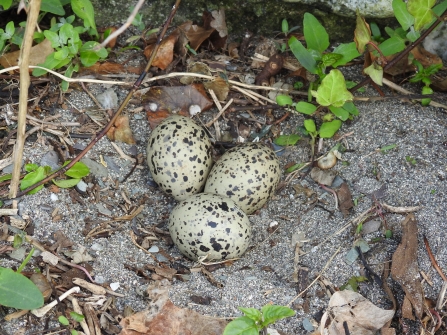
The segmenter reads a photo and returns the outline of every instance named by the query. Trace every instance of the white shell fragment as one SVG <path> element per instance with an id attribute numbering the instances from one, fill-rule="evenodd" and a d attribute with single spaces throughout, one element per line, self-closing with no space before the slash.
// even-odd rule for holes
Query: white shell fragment
<path id="1" fill-rule="evenodd" d="M 228 150 L 216 163 L 209 174 L 205 187 L 204 192 L 218 194 L 231 198 L 245 213 L 250 214 L 261 208 L 275 192 L 281 173 L 279 162 L 275 153 L 268 147 L 260 143 L 247 143 Z"/>
<path id="2" fill-rule="evenodd" d="M 205 130 L 189 118 L 179 115 L 173 115 L 161 122 L 152 132 L 148 140 L 147 153 L 147 160 L 150 171 L 154 180 L 164 192 L 172 196 L 177 200 L 182 200 L 202 190 L 212 165 L 211 144 Z"/>
<path id="3" fill-rule="evenodd" d="M 245 252 L 249 245 L 251 234 L 251 228 L 249 220 L 246 214 L 240 209 L 236 205 L 231 199 L 213 194 L 202 193 L 194 195 L 180 202 L 172 211 L 169 220 L 169 232 L 175 244 L 182 254 L 193 260 L 197 260 L 201 257 L 206 256 L 206 261 L 229 259 L 239 257 Z"/>

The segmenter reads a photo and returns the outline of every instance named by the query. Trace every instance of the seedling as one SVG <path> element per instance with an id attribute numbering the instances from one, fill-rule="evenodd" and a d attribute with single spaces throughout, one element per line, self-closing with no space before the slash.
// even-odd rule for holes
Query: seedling
<path id="1" fill-rule="evenodd" d="M 53 172 L 49 166 L 39 166 L 39 165 L 30 163 L 25 165 L 25 171 L 28 172 L 22 180 L 20 185 L 20 189 L 23 190 L 37 183 L 42 180 Z M 70 178 L 67 179 L 53 180 L 54 184 L 61 188 L 69 188 L 73 187 L 77 185 L 81 179 L 89 174 L 89 168 L 85 164 L 81 162 L 77 162 L 74 166 L 65 172 L 65 175 Z M 30 194 L 34 194 L 43 188 L 43 185 L 40 185 L 33 190 L 27 193 Z M 9 180 L 12 178 L 12 174 L 9 174 L 2 176 L 2 180 Z M 66 165 L 71 161 L 65 161 L 64 166 Z"/>
<path id="2" fill-rule="evenodd" d="M 359 283 L 364 282 L 369 280 L 366 277 L 362 276 L 354 276 L 350 278 L 349 278 L 347 283 L 341 286 L 340 289 L 341 290 L 350 290 L 356 292 L 358 292 L 358 287 Z"/>
<path id="3" fill-rule="evenodd" d="M 0 267 L 0 305 L 20 309 L 29 310 L 38 308 L 42 306 L 44 302 L 42 294 L 35 284 L 25 276 L 20 273 L 29 261 L 35 249 L 32 249 L 19 268 L 16 272 L 8 268 Z"/>
<path id="4" fill-rule="evenodd" d="M 70 312 L 70 317 L 73 321 L 78 322 L 80 322 L 84 320 L 86 318 L 81 314 L 79 314 L 75 312 Z M 70 321 L 65 316 L 61 315 L 58 319 L 59 323 L 64 326 L 70 326 Z M 70 331 L 71 335 L 78 335 L 78 331 L 74 330 L 76 329 L 71 328 Z"/>
<path id="5" fill-rule="evenodd" d="M 234 320 L 229 323 L 224 330 L 223 335 L 257 335 L 268 326 L 283 318 L 290 317 L 295 315 L 295 311 L 285 306 L 271 305 L 264 305 L 261 309 L 238 307 L 245 315 Z"/>
<path id="6" fill-rule="evenodd" d="M 414 59 L 413 64 L 418 68 L 417 72 L 414 77 L 410 79 L 410 82 L 422 82 L 424 85 L 422 89 L 422 95 L 428 95 L 433 94 L 433 90 L 430 86 L 432 82 L 430 77 L 436 73 L 442 68 L 443 64 L 432 64 L 425 69 L 420 62 Z M 421 100 L 421 104 L 426 107 L 430 103 L 431 99 L 427 98 Z"/>
<path id="7" fill-rule="evenodd" d="M 396 148 L 397 145 L 395 144 L 390 144 L 392 145 L 387 145 L 381 148 L 380 147 L 380 151 L 382 154 L 386 154 L 393 149 Z"/>
<path id="8" fill-rule="evenodd" d="M 414 166 L 414 164 L 415 166 L 417 162 L 416 159 L 410 156 L 406 156 L 405 158 L 407 162 Z"/>

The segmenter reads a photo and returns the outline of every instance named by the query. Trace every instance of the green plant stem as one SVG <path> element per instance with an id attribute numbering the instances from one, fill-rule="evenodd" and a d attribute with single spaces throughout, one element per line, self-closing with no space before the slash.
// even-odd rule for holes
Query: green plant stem
<path id="1" fill-rule="evenodd" d="M 112 127 L 119 116 L 127 105 L 134 93 L 139 87 L 144 79 L 152 64 L 159 49 L 162 40 L 180 4 L 181 0 L 176 0 L 170 14 L 165 23 L 161 32 L 158 37 L 156 44 L 149 60 L 143 72 L 134 84 L 126 97 L 112 118 L 108 123 L 95 137 L 82 152 L 77 155 L 71 162 L 54 173 L 48 176 L 39 182 L 18 193 L 15 198 L 21 197 L 37 187 L 50 181 L 59 175 L 66 172 L 68 170 L 86 154 L 108 131 Z M 0 199 L 1 200 L 7 200 L 5 199 Z"/>
<path id="2" fill-rule="evenodd" d="M 33 247 L 30 251 L 29 253 L 17 270 L 16 272 L 19 273 L 21 273 L 24 268 L 27 264 L 31 258 L 34 252 L 35 248 Z"/>
<path id="3" fill-rule="evenodd" d="M 443 17 L 445 12 L 424 32 L 415 42 L 414 42 L 407 46 L 408 47 L 404 50 L 394 58 L 383 68 L 384 72 L 394 66 L 414 48 L 424 40 L 439 24 L 443 22 Z M 349 90 L 352 92 L 356 92 L 355 91 L 371 82 L 372 79 L 369 76 L 361 82 Z"/>

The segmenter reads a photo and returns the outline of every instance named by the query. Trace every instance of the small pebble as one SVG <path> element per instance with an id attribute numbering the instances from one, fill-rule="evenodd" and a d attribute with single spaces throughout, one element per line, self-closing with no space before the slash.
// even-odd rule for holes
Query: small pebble
<path id="1" fill-rule="evenodd" d="M 54 151 L 49 151 L 41 158 L 40 163 L 39 161 L 40 166 L 50 166 L 53 171 L 59 167 L 59 159 L 57 153 Z"/>
<path id="2" fill-rule="evenodd" d="M 118 103 L 118 97 L 115 91 L 111 88 L 107 89 L 107 90 L 100 94 L 96 97 L 99 103 L 106 109 L 111 109 L 117 107 Z"/>
<path id="3" fill-rule="evenodd" d="M 150 249 L 148 249 L 148 252 L 155 253 L 159 252 L 159 248 L 158 247 L 154 245 L 153 247 L 152 245 Z"/>
<path id="4" fill-rule="evenodd" d="M 79 192 L 84 193 L 86 192 L 87 188 L 88 185 L 83 181 L 81 179 L 76 186 L 79 191 Z"/>
<path id="5" fill-rule="evenodd" d="M 112 284 L 111 282 L 110 287 L 112 290 L 112 291 L 116 291 L 120 286 L 121 285 L 117 282 L 113 283 Z"/>
<path id="6" fill-rule="evenodd" d="M 303 327 L 306 331 L 310 332 L 314 331 L 314 328 L 311 322 L 308 318 L 304 318 L 303 321 Z"/>
<path id="7" fill-rule="evenodd" d="M 51 201 L 55 202 L 59 200 L 58 196 L 56 194 L 52 193 L 51 193 L 50 197 Z"/>

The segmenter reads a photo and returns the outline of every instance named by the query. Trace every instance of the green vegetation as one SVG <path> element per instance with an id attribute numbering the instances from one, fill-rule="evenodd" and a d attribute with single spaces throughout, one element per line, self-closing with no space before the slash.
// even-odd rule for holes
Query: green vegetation
<path id="1" fill-rule="evenodd" d="M 295 312 L 291 309 L 285 306 L 271 305 L 265 305 L 260 310 L 253 308 L 248 308 L 238 307 L 246 316 L 239 317 L 229 323 L 225 329 L 223 335 L 257 335 L 268 326 L 284 318 L 294 316 Z"/>
<path id="2" fill-rule="evenodd" d="M 49 166 L 38 166 L 40 165 L 29 163 L 31 164 L 26 164 L 24 168 L 27 173 L 22 180 L 20 185 L 20 189 L 23 190 L 39 182 L 44 179 L 49 175 L 54 172 Z M 88 175 L 90 171 L 88 167 L 84 163 L 80 162 L 76 162 L 73 167 L 66 171 L 65 175 L 70 178 L 57 180 L 52 180 L 54 184 L 61 188 L 70 188 L 76 186 L 82 178 Z M 10 180 L 12 178 L 12 174 L 9 174 L 2 176 L 0 181 Z M 30 194 L 34 194 L 43 188 L 43 185 L 40 185 L 33 190 L 27 193 Z M 71 161 L 66 161 L 63 166 L 67 165 Z"/>
<path id="3" fill-rule="evenodd" d="M 73 11 L 75 15 L 59 18 L 59 22 L 53 17 L 51 20 L 51 25 L 50 29 L 39 32 L 35 32 L 33 37 L 36 44 L 43 42 L 45 39 L 49 40 L 54 51 L 47 56 L 45 62 L 38 65 L 50 70 L 65 69 L 64 75 L 67 77 L 72 77 L 73 73 L 79 70 L 80 65 L 87 67 L 93 65 L 98 61 L 107 58 L 108 52 L 104 47 L 99 47 L 99 38 L 94 19 L 94 10 L 90 0 L 42 0 L 41 13 L 39 17 L 39 21 L 48 13 L 61 16 L 65 15 L 64 5 L 70 3 Z M 26 25 L 26 22 L 21 22 L 17 28 L 12 21 L 7 23 L 5 30 L 0 29 L 0 53 L 4 53 L 8 51 L 12 45 L 21 46 Z M 48 71 L 41 69 L 33 69 L 33 76 L 39 76 L 44 74 Z M 0 0 L 0 5 L 7 9 L 11 5 L 10 0 Z M 86 34 L 94 40 L 83 42 L 80 37 L 81 34 Z M 67 81 L 63 81 L 61 85 L 62 90 L 66 91 L 69 85 Z M 82 26 L 74 25 L 76 17 L 83 22 Z"/>

